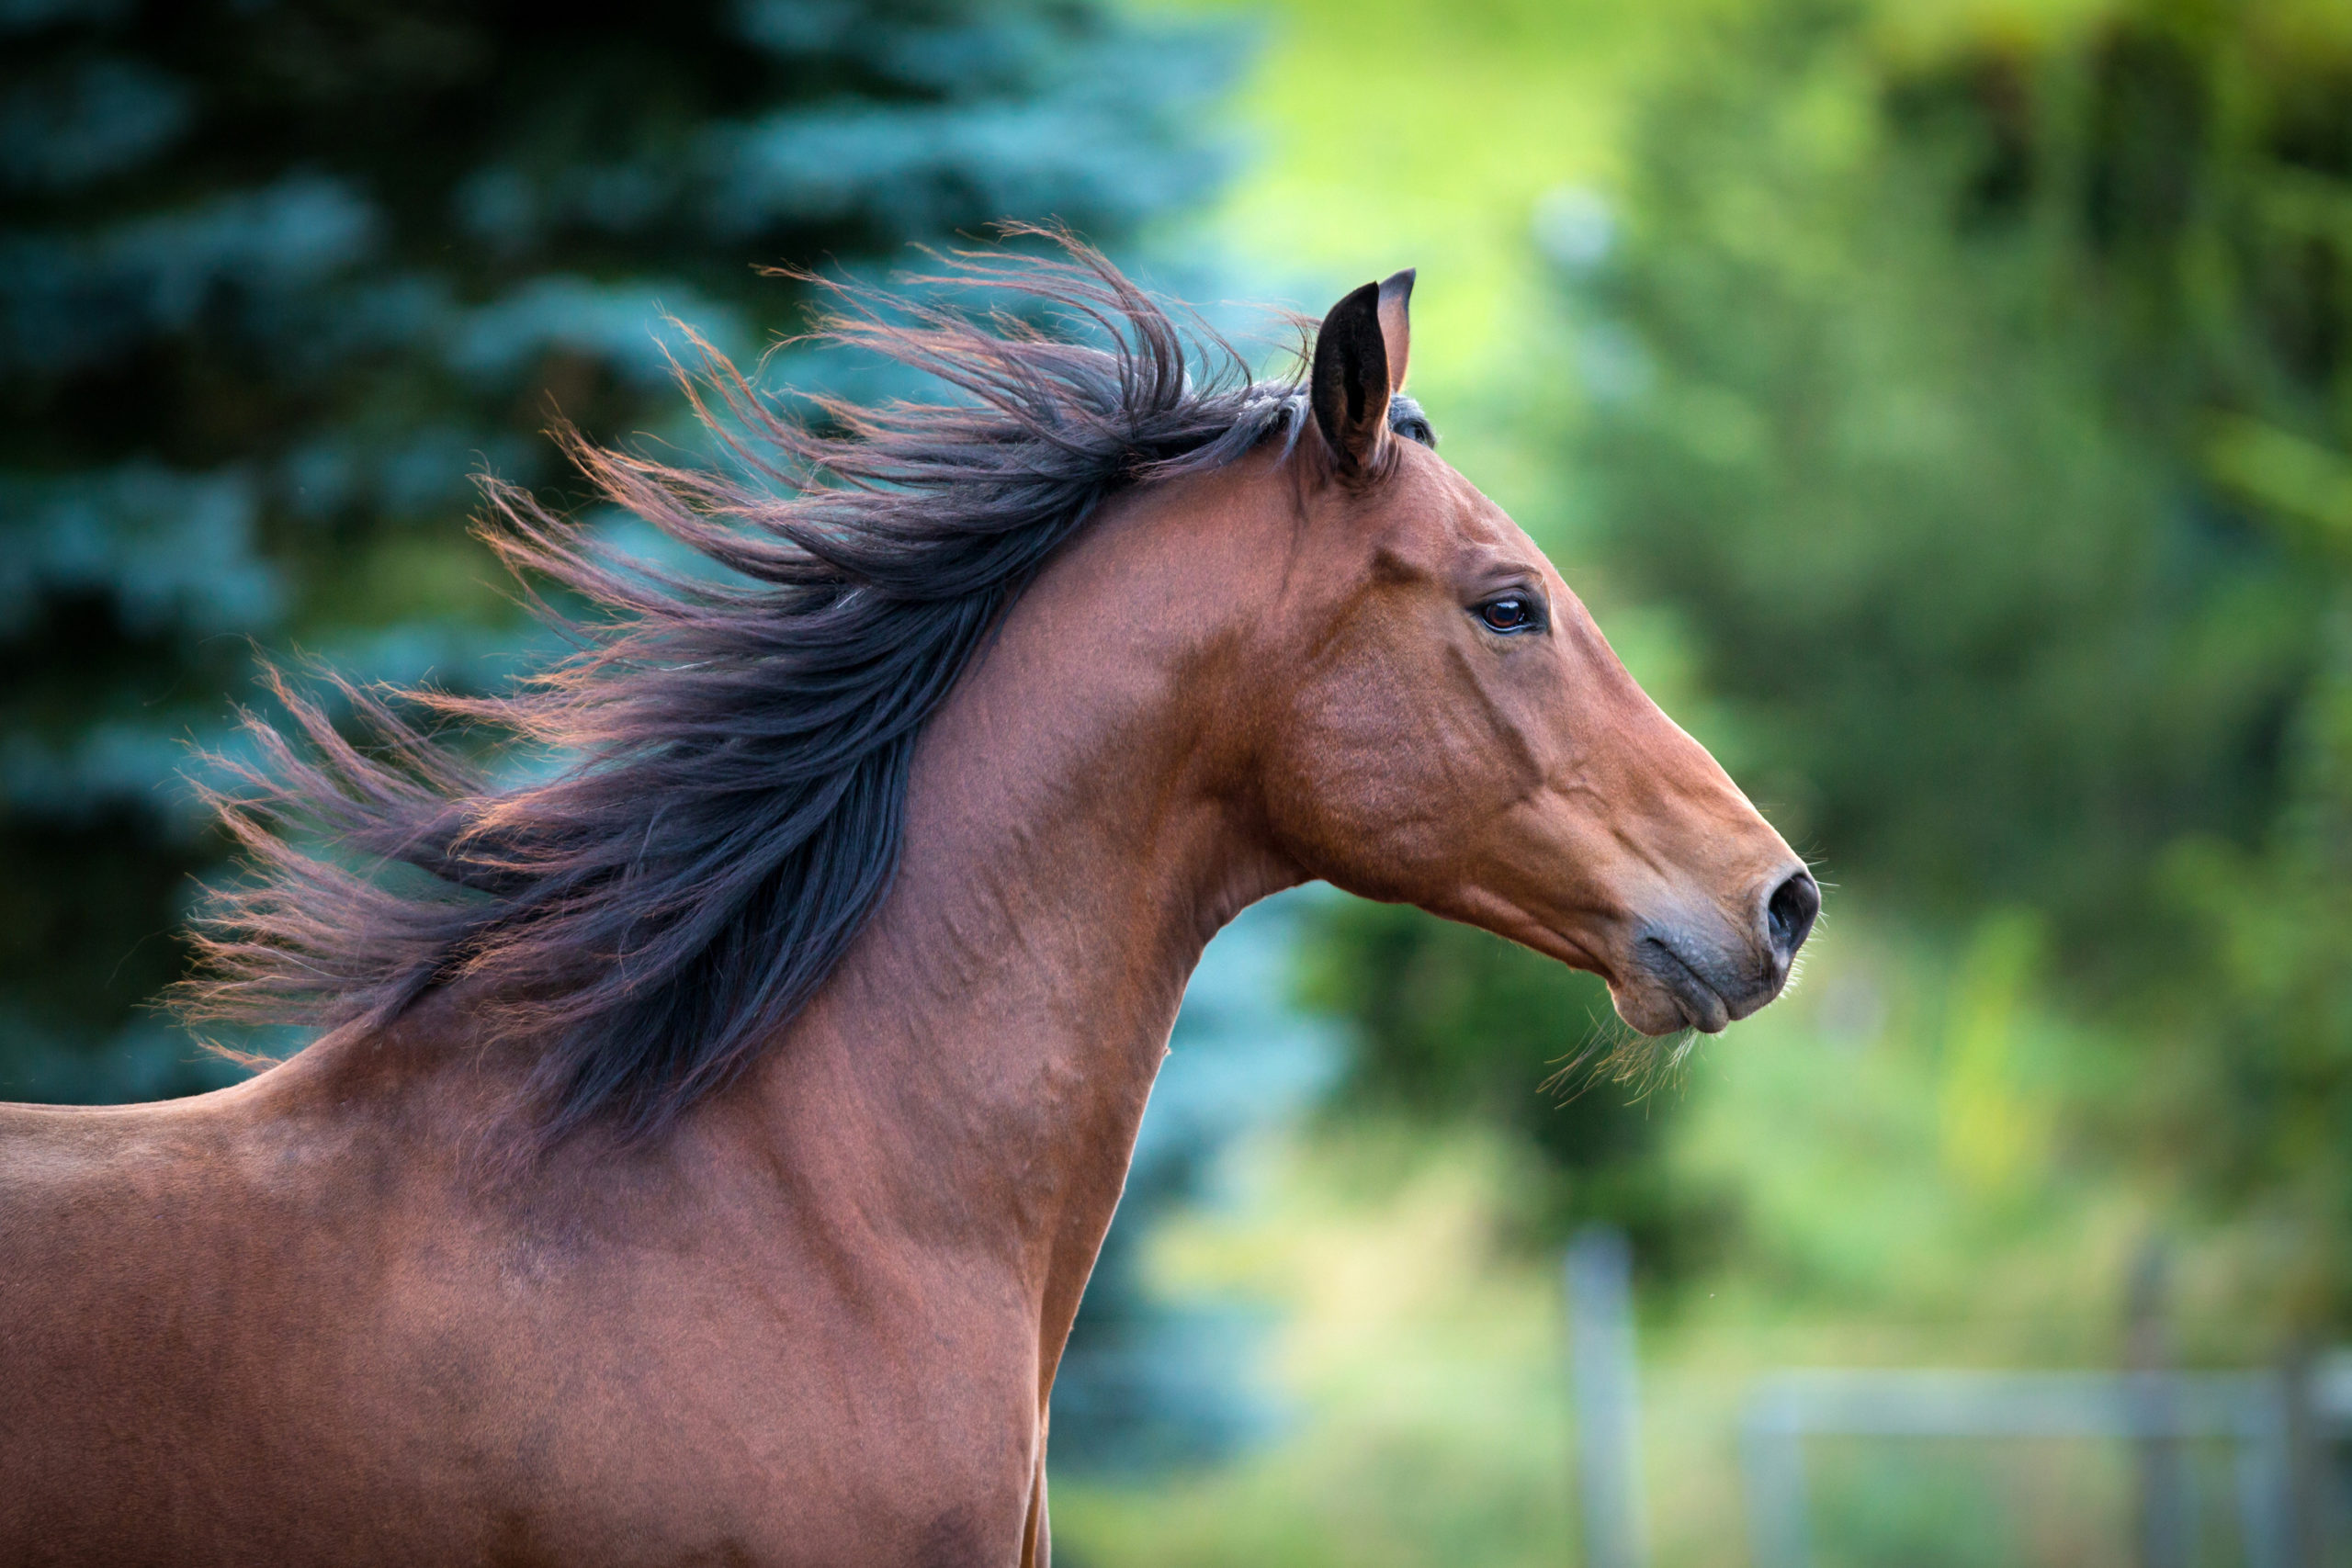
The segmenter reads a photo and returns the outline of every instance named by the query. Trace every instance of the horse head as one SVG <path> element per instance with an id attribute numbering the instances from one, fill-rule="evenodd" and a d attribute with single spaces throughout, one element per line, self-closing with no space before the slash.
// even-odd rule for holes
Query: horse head
<path id="1" fill-rule="evenodd" d="M 1313 432 L 1285 472 L 1296 543 L 1250 664 L 1267 674 L 1250 728 L 1263 739 L 1260 782 L 1270 832 L 1303 872 L 1374 899 L 1406 902 L 1490 931 L 1604 978 L 1622 1018 L 1643 1033 L 1721 1030 L 1780 993 L 1820 907 L 1813 876 L 1703 747 L 1670 720 L 1629 675 L 1585 608 L 1529 536 L 1434 450 L 1420 417 L 1403 400 L 1411 273 L 1349 293 L 1321 323 L 1307 386 Z"/>

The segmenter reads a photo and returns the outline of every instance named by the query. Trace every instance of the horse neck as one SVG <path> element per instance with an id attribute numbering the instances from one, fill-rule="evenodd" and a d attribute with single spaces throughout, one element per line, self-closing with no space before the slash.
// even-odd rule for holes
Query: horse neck
<path id="1" fill-rule="evenodd" d="M 1277 581 L 1280 571 L 1250 558 L 1282 530 L 1249 525 L 1272 486 L 1233 472 L 1136 494 L 1093 523 L 1017 603 L 992 645 L 933 722 L 915 756 L 900 871 L 886 904 L 790 1037 L 770 1055 L 754 1089 L 804 1181 L 918 1243 L 964 1255 L 983 1247 L 1015 1267 L 1036 1293 L 1047 1346 L 1057 1349 L 1110 1217 L 1185 983 L 1210 935 L 1251 900 L 1299 880 L 1260 833 L 1229 734 L 1240 680 L 1264 678 L 1237 655 L 1253 608 L 1247 584 Z"/>

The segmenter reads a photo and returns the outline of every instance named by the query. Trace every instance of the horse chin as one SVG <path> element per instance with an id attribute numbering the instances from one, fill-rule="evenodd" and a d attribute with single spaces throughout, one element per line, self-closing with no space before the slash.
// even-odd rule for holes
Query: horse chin
<path id="1" fill-rule="evenodd" d="M 1654 985 L 1626 986 L 1611 984 L 1611 1001 L 1621 1020 L 1641 1034 L 1655 1037 L 1673 1034 L 1696 1027 L 1706 1032 L 1715 1032 L 1724 1026 L 1719 1021 L 1709 1030 L 1706 1019 L 1691 1016 L 1691 1011 L 1668 990 Z"/>

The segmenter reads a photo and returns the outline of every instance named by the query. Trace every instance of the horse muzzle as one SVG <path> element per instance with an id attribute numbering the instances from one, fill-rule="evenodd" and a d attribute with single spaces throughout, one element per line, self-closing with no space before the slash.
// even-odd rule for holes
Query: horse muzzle
<path id="1" fill-rule="evenodd" d="M 1813 877 L 1801 867 L 1766 881 L 1744 919 L 1735 922 L 1718 916 L 1650 920 L 1635 933 L 1625 966 L 1629 984 L 1618 987 L 1619 1010 L 1628 1023 L 1645 1033 L 1667 1033 L 1684 1027 L 1713 1034 L 1768 1004 L 1784 989 L 1796 956 L 1812 930 L 1820 909 L 1820 893 Z"/>

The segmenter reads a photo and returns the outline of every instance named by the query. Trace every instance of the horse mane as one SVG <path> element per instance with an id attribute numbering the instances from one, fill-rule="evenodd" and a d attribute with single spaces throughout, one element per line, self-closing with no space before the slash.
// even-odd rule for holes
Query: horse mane
<path id="1" fill-rule="evenodd" d="M 556 434 L 597 491 L 725 572 L 673 570 L 632 558 L 514 487 L 491 481 L 481 532 L 573 651 L 501 694 L 478 698 L 325 679 L 331 704 L 269 676 L 289 719 L 243 718 L 258 757 L 212 797 L 246 874 L 209 895 L 196 924 L 200 966 L 175 999 L 190 1020 L 298 1026 L 386 1025 L 432 988 L 463 984 L 491 1035 L 531 1044 L 534 1121 L 550 1141 L 595 1121 L 643 1136 L 728 1082 L 808 1002 L 880 903 L 898 866 L 912 752 L 919 735 L 1042 564 L 1116 491 L 1231 463 L 1273 434 L 1295 443 L 1306 418 L 1296 381 L 1261 385 L 1226 339 L 1139 290 L 1098 253 L 1066 235 L 1029 230 L 1058 253 L 957 252 L 916 285 L 1009 291 L 1027 307 L 975 311 L 797 274 L 832 297 L 817 341 L 873 353 L 946 384 L 949 400 L 864 406 L 813 397 L 814 418 L 780 412 L 701 339 L 702 377 L 679 376 L 697 415 L 734 460 L 724 468 L 676 467 Z M 483 738 L 540 748 L 555 766 L 517 783 L 484 762 Z M 530 590 L 535 579 L 564 590 L 569 610 Z"/>

